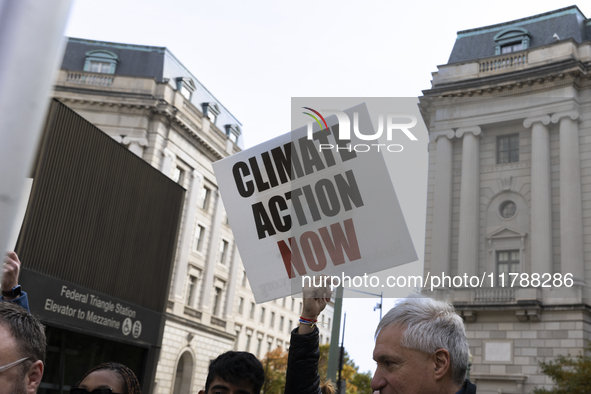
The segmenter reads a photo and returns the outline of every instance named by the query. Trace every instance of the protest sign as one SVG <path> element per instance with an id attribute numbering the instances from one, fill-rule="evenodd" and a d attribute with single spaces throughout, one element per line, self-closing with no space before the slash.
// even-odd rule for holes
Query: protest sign
<path id="1" fill-rule="evenodd" d="M 416 260 L 417 256 L 382 155 L 386 149 L 393 153 L 404 148 L 399 144 L 379 144 L 377 140 L 370 140 L 375 133 L 365 103 L 325 118 L 312 108 L 304 109 L 314 120 L 311 124 L 219 161 L 213 164 L 221 195 L 255 299 L 259 303 L 297 293 L 301 290 L 303 278 L 322 275 L 339 276 L 344 275 L 357 276 L 379 271 Z M 385 115 L 377 129 L 386 134 L 394 132 L 405 133 L 412 141 L 412 116 L 403 121 L 403 114 L 393 116 Z"/>

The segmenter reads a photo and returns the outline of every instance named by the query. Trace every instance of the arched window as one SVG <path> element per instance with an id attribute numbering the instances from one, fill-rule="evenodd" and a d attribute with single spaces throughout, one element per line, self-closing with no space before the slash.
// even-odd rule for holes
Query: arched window
<path id="1" fill-rule="evenodd" d="M 100 73 L 114 74 L 116 69 L 117 64 L 119 60 L 117 55 L 112 52 L 104 50 L 97 50 L 93 51 L 86 52 L 86 58 L 84 67 L 84 71 Z"/>
<path id="2" fill-rule="evenodd" d="M 521 28 L 514 27 L 503 30 L 494 36 L 494 40 L 496 44 L 495 53 L 497 55 L 520 51 L 529 48 L 530 36 L 529 32 L 525 29 Z"/>
<path id="3" fill-rule="evenodd" d="M 191 394 L 191 388 L 193 372 L 193 358 L 189 351 L 185 351 L 180 358 L 177 365 L 173 389 L 172 393 L 177 394 Z"/>

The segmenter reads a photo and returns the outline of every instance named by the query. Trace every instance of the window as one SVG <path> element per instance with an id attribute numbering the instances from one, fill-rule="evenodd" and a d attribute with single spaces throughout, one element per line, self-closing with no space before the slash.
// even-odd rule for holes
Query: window
<path id="1" fill-rule="evenodd" d="M 239 299 L 238 312 L 241 316 L 243 314 L 244 298 L 241 297 Z"/>
<path id="2" fill-rule="evenodd" d="M 521 28 L 511 27 L 512 28 L 505 29 L 495 35 L 493 39 L 495 43 L 495 55 L 505 54 L 524 50 L 529 48 L 530 36 L 529 32 L 525 29 Z"/>
<path id="3" fill-rule="evenodd" d="M 282 332 L 284 327 L 284 316 L 280 316 L 279 327 L 279 331 Z"/>
<path id="4" fill-rule="evenodd" d="M 111 74 L 112 64 L 107 62 L 94 61 L 90 61 L 90 67 L 89 71 L 99 73 L 107 73 Z"/>
<path id="5" fill-rule="evenodd" d="M 196 87 L 192 79 L 190 78 L 182 77 L 178 77 L 180 78 L 176 78 L 177 86 L 177 91 L 178 91 L 188 100 L 190 100 L 193 92 L 195 91 Z"/>
<path id="6" fill-rule="evenodd" d="M 250 352 L 251 339 L 252 335 L 251 334 L 247 334 L 247 339 L 246 344 L 245 351 Z"/>
<path id="7" fill-rule="evenodd" d="M 195 276 L 191 275 L 189 277 L 189 281 L 187 291 L 186 305 L 192 306 L 193 305 L 195 290 L 197 279 Z"/>
<path id="8" fill-rule="evenodd" d="M 282 305 L 285 309 L 286 305 L 287 297 L 284 297 L 282 303 Z"/>
<path id="9" fill-rule="evenodd" d="M 518 162 L 519 160 L 519 134 L 514 134 L 510 135 L 501 136 L 497 137 L 497 162 L 498 164 Z"/>
<path id="10" fill-rule="evenodd" d="M 517 208 L 516 204 L 512 201 L 504 201 L 499 207 L 499 213 L 503 219 L 509 219 L 515 216 Z"/>
<path id="11" fill-rule="evenodd" d="M 197 227 L 195 235 L 195 242 L 194 247 L 197 252 L 201 252 L 202 250 L 203 245 L 203 241 L 205 234 L 205 228 L 201 225 L 197 225 Z"/>
<path id="12" fill-rule="evenodd" d="M 206 102 L 202 103 L 203 114 L 209 119 L 212 124 L 215 124 L 218 116 L 220 113 L 219 107 L 214 103 L 213 103 Z"/>
<path id="13" fill-rule="evenodd" d="M 295 301 L 295 300 L 293 297 L 291 300 L 291 311 L 294 311 Z"/>
<path id="14" fill-rule="evenodd" d="M 328 321 L 328 326 L 327 328 L 330 332 L 331 328 L 331 319 L 329 316 Z"/>
<path id="15" fill-rule="evenodd" d="M 250 319 L 254 319 L 255 309 L 255 303 L 251 302 L 250 312 L 249 313 L 249 317 Z"/>
<path id="16" fill-rule="evenodd" d="M 119 60 L 117 55 L 112 52 L 104 50 L 96 50 L 92 51 L 86 52 L 86 55 L 84 67 L 84 71 L 99 73 L 114 74 Z"/>
<path id="17" fill-rule="evenodd" d="M 238 142 L 239 137 L 241 134 L 241 130 L 239 126 L 238 125 L 226 124 L 225 127 L 227 137 L 233 142 L 237 144 Z"/>
<path id="18" fill-rule="evenodd" d="M 260 323 L 264 323 L 265 315 L 265 308 L 263 307 L 261 308 Z"/>
<path id="19" fill-rule="evenodd" d="M 301 301 L 299 304 L 299 308 L 300 314 L 303 309 L 303 305 Z"/>
<path id="20" fill-rule="evenodd" d="M 293 326 L 293 321 L 291 320 L 289 320 L 289 324 L 287 328 L 287 329 L 288 334 L 291 330 Z"/>
<path id="21" fill-rule="evenodd" d="M 216 287 L 214 293 L 214 294 L 213 314 L 218 316 L 219 312 L 221 302 L 222 290 L 222 289 L 218 287 Z"/>
<path id="22" fill-rule="evenodd" d="M 498 275 L 506 275 L 505 280 L 510 280 L 509 273 L 519 273 L 520 254 L 520 250 L 510 250 L 508 251 L 497 251 L 497 263 Z"/>
<path id="23" fill-rule="evenodd" d="M 183 185 L 185 176 L 185 171 L 181 168 L 177 166 L 174 170 L 172 180 L 173 178 L 173 181 L 181 185 Z"/>
<path id="24" fill-rule="evenodd" d="M 226 264 L 227 252 L 229 243 L 227 241 L 223 240 L 222 241 L 220 246 L 219 263 L 219 264 L 224 265 Z"/>
<path id="25" fill-rule="evenodd" d="M 270 321 L 269 325 L 272 329 L 274 326 L 275 312 L 271 312 Z"/>
<path id="26" fill-rule="evenodd" d="M 258 338 L 256 354 L 257 359 L 258 358 L 260 358 L 260 355 L 262 343 L 262 338 Z"/>
<path id="27" fill-rule="evenodd" d="M 210 201 L 211 194 L 211 190 L 207 187 L 203 187 L 201 191 L 200 202 L 200 207 L 205 210 L 208 210 Z"/>
<path id="28" fill-rule="evenodd" d="M 503 54 L 520 51 L 523 49 L 523 44 L 521 42 L 517 43 L 509 44 L 501 46 L 501 54 Z"/>
<path id="29" fill-rule="evenodd" d="M 242 287 L 246 287 L 247 280 L 247 276 L 245 271 L 243 269 L 243 273 L 241 285 Z"/>

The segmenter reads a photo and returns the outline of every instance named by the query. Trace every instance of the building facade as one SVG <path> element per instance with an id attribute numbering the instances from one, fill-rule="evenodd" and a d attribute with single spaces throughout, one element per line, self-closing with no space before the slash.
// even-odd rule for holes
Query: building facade
<path id="1" fill-rule="evenodd" d="M 209 362 L 223 352 L 234 349 L 250 351 L 260 358 L 277 347 L 288 349 L 291 329 L 297 326 L 302 300 L 289 297 L 256 306 L 218 190 L 211 163 L 240 151 L 242 144 L 241 124 L 166 48 L 103 42 L 70 38 L 54 91 L 55 97 L 157 169 L 185 188 L 186 192 L 174 268 L 167 307 L 162 349 L 156 373 L 154 394 L 192 393 L 204 388 Z M 322 318 L 327 322 L 320 330 L 325 343 L 330 341 L 332 310 L 327 310 Z"/>
<path id="2" fill-rule="evenodd" d="M 478 393 L 529 393 L 536 387 L 551 387 L 551 380 L 540 372 L 538 362 L 558 356 L 581 353 L 585 340 L 591 339 L 591 123 L 591 23 L 575 5 L 531 17 L 459 32 L 448 62 L 433 73 L 432 88 L 424 91 L 419 104 L 430 134 L 429 155 L 429 178 L 425 259 L 425 274 L 450 276 L 444 287 L 431 294 L 451 301 L 464 319 L 473 360 L 469 378 L 478 385 Z M 453 276 L 474 278 L 452 282 Z"/>

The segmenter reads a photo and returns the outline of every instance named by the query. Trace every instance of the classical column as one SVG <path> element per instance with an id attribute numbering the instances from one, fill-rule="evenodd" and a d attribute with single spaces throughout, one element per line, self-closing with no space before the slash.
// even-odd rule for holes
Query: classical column
<path id="1" fill-rule="evenodd" d="M 163 114 L 156 113 L 152 113 L 149 122 L 147 138 L 148 144 L 144 151 L 144 159 L 154 167 L 157 168 L 162 168 L 162 163 L 161 161 L 163 157 L 160 152 L 164 150 L 167 143 L 169 133 L 170 123 Z"/>
<path id="2" fill-rule="evenodd" d="M 234 297 L 237 279 L 239 262 L 240 262 L 240 258 L 236 244 L 235 240 L 234 243 L 229 278 L 229 282 L 227 285 L 227 294 L 225 302 L 225 307 L 224 318 L 226 319 L 233 315 Z"/>
<path id="3" fill-rule="evenodd" d="M 479 227 L 480 183 L 479 142 L 478 135 L 482 132 L 479 126 L 456 129 L 456 137 L 463 138 L 462 146 L 461 184 L 460 195 L 460 213 L 459 234 L 458 257 L 458 275 L 468 274 L 469 276 L 477 274 L 479 258 Z"/>
<path id="4" fill-rule="evenodd" d="M 188 260 L 194 228 L 195 220 L 195 215 L 200 187 L 202 183 L 203 177 L 195 170 L 190 173 L 191 178 L 185 208 L 185 214 L 183 220 L 183 226 L 180 235 L 180 243 L 178 247 L 172 293 L 177 301 L 183 301 L 182 297 L 187 274 Z"/>
<path id="5" fill-rule="evenodd" d="M 129 150 L 141 158 L 143 155 L 144 147 L 148 146 L 148 139 L 141 137 L 133 137 L 125 136 L 122 140 L 122 145 L 127 145 Z"/>
<path id="6" fill-rule="evenodd" d="M 200 309 L 210 311 L 210 299 L 213 288 L 214 274 L 215 270 L 217 253 L 220 240 L 220 230 L 223 207 L 219 191 L 216 191 L 215 196 L 215 202 L 216 204 L 214 216 L 212 222 L 211 236 L 210 237 L 208 251 L 201 297 L 200 298 Z"/>
<path id="7" fill-rule="evenodd" d="M 547 127 L 551 120 L 548 115 L 526 118 L 523 124 L 525 128 L 532 128 L 531 176 L 531 219 L 530 223 L 531 245 L 531 273 L 552 273 L 552 262 L 553 258 L 552 245 L 552 217 L 551 194 L 550 163 L 550 152 L 549 131 Z"/>
<path id="8" fill-rule="evenodd" d="M 435 161 L 435 170 L 433 194 L 432 228 L 431 243 L 431 274 L 436 275 L 443 273 L 450 275 L 451 220 L 452 204 L 452 175 L 453 147 L 451 139 L 454 137 L 454 130 L 449 130 L 432 134 L 431 139 L 437 143 Z"/>
<path id="9" fill-rule="evenodd" d="M 561 246 L 561 274 L 572 274 L 574 279 L 584 281 L 583 236 L 581 191 L 581 180 L 578 125 L 577 120 L 579 116 L 578 111 L 564 111 L 552 115 L 552 123 L 559 123 L 560 151 L 560 224 Z"/>
<path id="10" fill-rule="evenodd" d="M 176 156 L 170 149 L 166 148 L 163 151 L 163 156 L 161 168 L 161 172 L 165 175 L 170 178 L 172 175 L 172 164 L 176 158 Z"/>

